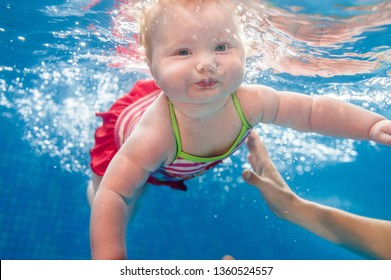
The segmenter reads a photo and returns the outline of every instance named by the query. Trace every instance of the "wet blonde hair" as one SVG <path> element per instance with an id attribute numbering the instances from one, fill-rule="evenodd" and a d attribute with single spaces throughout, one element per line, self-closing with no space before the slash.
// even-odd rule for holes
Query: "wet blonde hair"
<path id="1" fill-rule="evenodd" d="M 152 46 L 152 39 L 153 33 L 159 23 L 158 18 L 163 15 L 166 10 L 175 5 L 181 5 L 184 7 L 189 6 L 193 6 L 199 7 L 199 6 L 211 3 L 217 3 L 225 5 L 231 5 L 234 11 L 236 11 L 236 6 L 233 0 L 154 0 L 149 6 L 144 9 L 141 17 L 140 24 L 140 42 L 144 49 L 145 55 L 148 60 L 152 59 L 151 58 Z M 237 13 L 233 12 L 234 16 Z"/>

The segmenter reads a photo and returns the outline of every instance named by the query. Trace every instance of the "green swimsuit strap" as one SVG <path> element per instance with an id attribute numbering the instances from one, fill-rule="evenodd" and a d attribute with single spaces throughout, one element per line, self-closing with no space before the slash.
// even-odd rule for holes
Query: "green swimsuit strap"
<path id="1" fill-rule="evenodd" d="M 182 144 L 179 129 L 175 113 L 172 102 L 169 99 L 169 106 L 171 118 L 171 122 L 173 127 L 176 144 L 177 149 L 176 150 L 176 154 L 175 159 L 177 159 L 181 151 L 182 153 Z"/>
<path id="2" fill-rule="evenodd" d="M 239 101 L 237 97 L 235 92 L 231 94 L 231 96 L 233 100 L 234 105 L 237 112 L 241 121 L 242 125 L 248 129 L 252 128 L 252 127 L 248 122 L 245 116 Z"/>
<path id="3" fill-rule="evenodd" d="M 237 112 L 242 124 L 242 128 L 236 140 L 230 149 L 224 154 L 220 156 L 212 157 L 204 158 L 206 157 L 200 157 L 188 154 L 182 151 L 182 144 L 178 125 L 175 113 L 174 108 L 171 102 L 169 100 L 169 106 L 171 118 L 177 149 L 175 159 L 179 156 L 184 159 L 201 162 L 211 162 L 223 159 L 229 155 L 237 146 L 243 138 L 247 131 L 247 130 L 253 128 L 248 122 L 244 114 L 240 104 L 237 97 L 235 93 L 232 93 L 231 96 L 233 100 L 234 106 Z"/>

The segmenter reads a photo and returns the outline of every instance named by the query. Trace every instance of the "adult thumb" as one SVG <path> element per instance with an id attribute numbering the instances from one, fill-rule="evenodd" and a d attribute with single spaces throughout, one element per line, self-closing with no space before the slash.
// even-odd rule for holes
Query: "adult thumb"
<path id="1" fill-rule="evenodd" d="M 254 172 L 252 170 L 246 169 L 245 169 L 242 174 L 243 179 L 248 183 L 252 185 L 256 185 L 254 184 L 259 183 L 260 179 L 258 175 Z"/>

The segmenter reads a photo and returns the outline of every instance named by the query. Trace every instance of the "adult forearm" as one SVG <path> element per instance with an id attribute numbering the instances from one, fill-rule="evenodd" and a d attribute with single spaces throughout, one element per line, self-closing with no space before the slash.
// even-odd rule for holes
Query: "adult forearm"
<path id="1" fill-rule="evenodd" d="M 301 198 L 296 196 L 296 199 L 285 208 L 285 215 L 281 216 L 288 221 L 306 229 L 311 232 L 334 243 L 338 243 L 338 238 L 334 232 L 334 228 L 331 227 L 327 217 L 331 215 L 330 211 L 334 210 L 333 209 Z"/>
<path id="2" fill-rule="evenodd" d="M 96 196 L 92 207 L 90 227 L 91 251 L 93 259 L 126 259 L 126 232 L 128 207 L 122 198 L 116 193 L 108 191 L 99 191 Z"/>
<path id="3" fill-rule="evenodd" d="M 334 242 L 355 252 L 370 258 L 385 259 L 391 259 L 391 222 L 389 221 L 375 219 L 361 216 L 335 209 L 329 208 L 326 215 L 324 215 L 323 221 L 325 225 L 331 228 L 336 241 Z"/>
<path id="4" fill-rule="evenodd" d="M 351 228 L 350 230 L 349 224 L 346 224 L 346 220 L 347 218 L 344 212 L 337 209 L 326 206 L 313 202 L 302 199 L 301 205 L 298 211 L 301 211 L 295 216 L 298 217 L 294 220 L 292 222 L 312 232 L 317 235 L 330 241 L 337 244 L 341 244 L 345 243 L 345 236 L 347 235 L 349 239 Z"/>
<path id="5" fill-rule="evenodd" d="M 391 259 L 391 222 L 364 217 L 350 213 L 334 208 L 325 206 L 312 202 L 301 199 L 300 207 L 296 207 L 297 212 L 293 211 L 290 221 L 325 239 L 366 257 L 382 259 Z"/>

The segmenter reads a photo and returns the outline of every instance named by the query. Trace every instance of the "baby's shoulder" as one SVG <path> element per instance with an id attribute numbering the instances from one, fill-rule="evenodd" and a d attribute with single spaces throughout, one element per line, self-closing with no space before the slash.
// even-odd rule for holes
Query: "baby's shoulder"
<path id="1" fill-rule="evenodd" d="M 160 94 L 155 100 L 146 110 L 142 118 L 143 122 L 147 122 L 151 125 L 155 125 L 161 127 L 165 127 L 166 125 L 170 125 L 170 115 L 169 104 L 167 98 L 162 94 Z"/>
<path id="2" fill-rule="evenodd" d="M 263 119 L 264 113 L 266 113 L 270 110 L 276 107 L 276 102 L 272 101 L 277 97 L 277 91 L 270 87 L 262 85 L 243 85 L 235 92 L 244 113 L 248 121 L 251 125 L 255 125 L 259 123 Z"/>
<path id="3" fill-rule="evenodd" d="M 160 95 L 151 105 L 145 112 L 141 118 L 139 124 L 137 128 L 139 132 L 143 137 L 144 144 L 156 146 L 154 149 L 160 150 L 160 154 L 161 153 L 167 154 L 168 161 L 171 160 L 172 156 L 176 151 L 175 140 L 172 126 L 170 113 L 169 106 L 167 99 L 163 98 Z"/>

